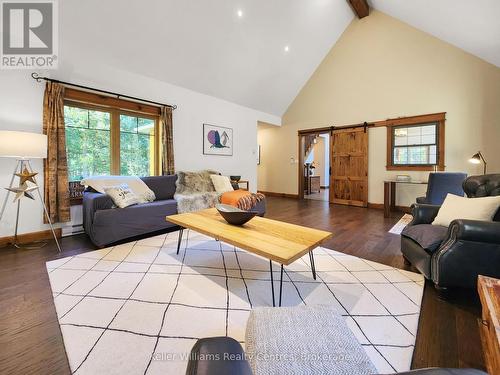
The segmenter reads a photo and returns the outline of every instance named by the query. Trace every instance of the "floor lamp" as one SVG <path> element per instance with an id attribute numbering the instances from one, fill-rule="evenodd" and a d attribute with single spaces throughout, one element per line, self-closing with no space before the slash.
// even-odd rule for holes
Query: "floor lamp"
<path id="1" fill-rule="evenodd" d="M 17 163 L 12 176 L 9 187 L 0 212 L 0 221 L 1 221 L 5 211 L 10 193 L 14 193 L 15 195 L 13 203 L 17 203 L 17 209 L 15 227 L 14 244 L 18 249 L 23 247 L 18 240 L 18 233 L 20 208 L 21 198 L 35 199 L 32 192 L 37 192 L 40 200 L 43 206 L 44 212 L 51 230 L 59 252 L 61 252 L 61 249 L 40 190 L 35 177 L 37 173 L 33 171 L 30 161 L 32 159 L 43 159 L 47 157 L 47 136 L 42 134 L 36 133 L 13 131 L 0 131 L 0 157 L 17 159 Z M 19 185 L 14 187 L 14 182 L 17 176 L 19 179 Z"/>

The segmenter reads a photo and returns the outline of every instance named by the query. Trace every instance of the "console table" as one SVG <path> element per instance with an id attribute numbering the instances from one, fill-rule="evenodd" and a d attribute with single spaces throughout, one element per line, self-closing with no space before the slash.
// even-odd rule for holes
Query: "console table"
<path id="1" fill-rule="evenodd" d="M 384 217 L 389 217 L 391 211 L 395 209 L 396 193 L 396 184 L 427 184 L 427 181 L 410 180 L 406 181 L 396 180 L 385 180 L 384 183 Z"/>
<path id="2" fill-rule="evenodd" d="M 485 356 L 486 366 L 489 374 L 500 374 L 500 286 L 500 280 L 494 278 L 478 275 L 478 292 L 480 297 L 482 308 L 481 340 Z"/>

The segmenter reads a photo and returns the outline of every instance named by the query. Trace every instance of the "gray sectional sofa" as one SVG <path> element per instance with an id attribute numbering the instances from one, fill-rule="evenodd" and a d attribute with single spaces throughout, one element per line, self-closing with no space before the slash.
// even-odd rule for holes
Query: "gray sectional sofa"
<path id="1" fill-rule="evenodd" d="M 177 187 L 177 175 L 169 175 L 167 176 L 154 176 L 141 178 L 150 189 L 155 193 L 156 201 L 135 205 L 124 208 L 115 208 L 113 200 L 107 195 L 99 193 L 88 187 L 83 196 L 83 222 L 84 230 L 96 246 L 103 247 L 120 240 L 177 227 L 175 225 L 165 220 L 165 216 L 178 213 L 178 205 L 174 197 Z M 259 216 L 263 216 L 266 209 L 266 202 L 264 200 L 257 203 L 252 210 L 257 211 Z"/>
<path id="2" fill-rule="evenodd" d="M 165 216 L 177 213 L 177 203 L 174 198 L 177 176 L 172 174 L 167 176 L 154 176 L 141 178 L 155 194 L 156 198 L 155 202 L 140 204 L 123 208 L 115 208 L 112 200 L 109 196 L 93 191 L 85 191 L 83 198 L 83 225 L 85 231 L 96 246 L 101 247 L 128 238 L 174 227 L 175 225 L 166 221 Z"/>

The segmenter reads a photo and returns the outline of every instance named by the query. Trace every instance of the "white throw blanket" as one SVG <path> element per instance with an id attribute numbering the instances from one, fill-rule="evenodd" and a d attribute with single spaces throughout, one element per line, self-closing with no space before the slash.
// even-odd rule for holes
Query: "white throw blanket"
<path id="1" fill-rule="evenodd" d="M 81 180 L 81 184 L 87 187 L 89 186 L 98 192 L 106 195 L 106 193 L 104 188 L 114 186 L 125 184 L 131 189 L 134 194 L 138 196 L 141 203 L 153 201 L 156 199 L 154 193 L 138 176 L 92 176 Z"/>

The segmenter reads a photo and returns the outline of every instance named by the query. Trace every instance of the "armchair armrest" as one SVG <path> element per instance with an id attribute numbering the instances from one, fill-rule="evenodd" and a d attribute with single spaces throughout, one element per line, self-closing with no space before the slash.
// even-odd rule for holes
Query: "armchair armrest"
<path id="1" fill-rule="evenodd" d="M 434 219 L 439 211 L 440 207 L 439 205 L 421 204 L 412 204 L 412 211 L 413 219 L 409 225 L 426 224 L 431 224 Z"/>
<path id="2" fill-rule="evenodd" d="M 456 239 L 458 240 L 480 242 L 487 243 L 500 244 L 500 222 L 472 220 L 459 219 L 451 222 L 449 228 L 449 233 L 455 233 Z"/>

